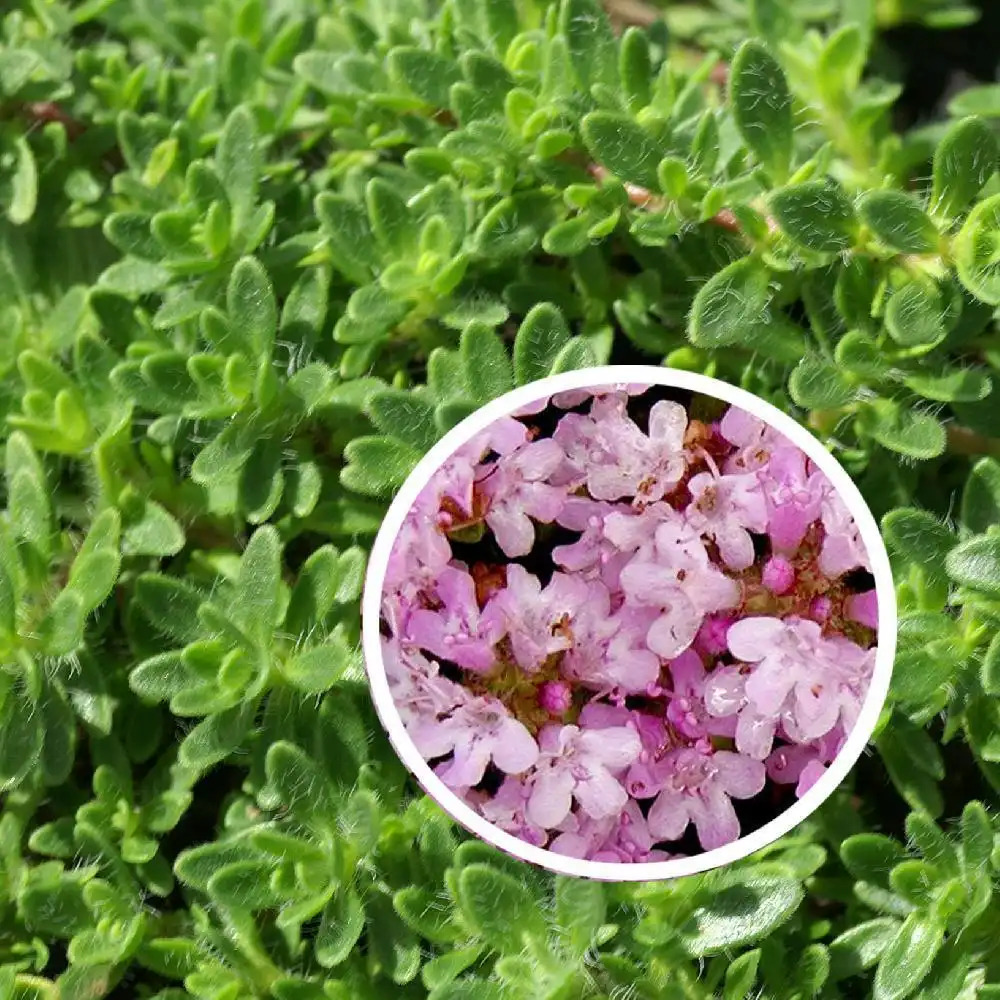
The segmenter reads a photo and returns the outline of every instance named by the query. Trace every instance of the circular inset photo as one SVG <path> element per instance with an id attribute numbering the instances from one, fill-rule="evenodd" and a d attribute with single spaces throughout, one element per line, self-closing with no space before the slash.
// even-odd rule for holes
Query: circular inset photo
<path id="1" fill-rule="evenodd" d="M 668 878 L 735 861 L 775 840 L 815 809 L 842 781 L 870 737 L 888 690 L 896 627 L 892 572 L 875 522 L 850 478 L 826 449 L 791 418 L 751 394 L 701 375 L 643 366 L 616 366 L 558 375 L 516 390 L 467 418 L 430 451 L 395 498 L 375 544 L 364 596 L 364 653 L 376 707 L 397 752 L 428 793 L 459 823 L 510 854 L 562 873 L 615 880 Z"/>

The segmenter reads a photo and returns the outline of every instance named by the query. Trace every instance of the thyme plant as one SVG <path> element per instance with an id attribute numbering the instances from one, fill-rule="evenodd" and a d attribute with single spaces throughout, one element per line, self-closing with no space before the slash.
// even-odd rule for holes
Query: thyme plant
<path id="1" fill-rule="evenodd" d="M 569 0 L 11 0 L 0 20 L 0 396 L 5 458 L 0 554 L 0 998 L 250 1000 L 685 998 L 991 998 L 1000 994 L 997 791 L 1000 787 L 1000 472 L 994 373 L 1000 362 L 1000 207 L 995 86 L 955 95 L 950 114 L 901 132 L 892 115 L 901 90 L 880 54 L 884 31 L 910 21 L 931 30 L 968 21 L 975 11 L 952 0 L 719 0 L 701 5 Z M 702 371 L 750 388 L 807 422 L 855 476 L 880 519 L 896 562 L 901 620 L 893 690 L 870 752 L 828 806 L 775 846 L 728 870 L 662 884 L 614 885 L 550 878 L 465 837 L 408 779 L 372 715 L 359 652 L 359 596 L 368 548 L 392 494 L 431 442 L 488 399 L 551 372 L 636 359 Z"/>

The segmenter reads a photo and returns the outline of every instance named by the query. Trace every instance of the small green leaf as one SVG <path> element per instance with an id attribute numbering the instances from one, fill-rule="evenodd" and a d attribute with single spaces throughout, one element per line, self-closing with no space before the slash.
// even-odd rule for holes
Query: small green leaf
<path id="1" fill-rule="evenodd" d="M 938 344 L 948 333 L 940 294 L 933 285 L 920 281 L 911 281 L 901 287 L 890 296 L 885 310 L 885 326 L 894 341 L 904 347 L 912 347 Z"/>
<path id="2" fill-rule="evenodd" d="M 362 436 L 352 440 L 343 451 L 347 464 L 340 474 L 340 482 L 350 490 L 370 496 L 387 497 L 401 485 L 420 459 L 421 453 L 404 442 L 388 437 Z"/>
<path id="3" fill-rule="evenodd" d="M 129 517 L 122 535 L 122 549 L 124 554 L 163 557 L 174 555 L 185 546 L 185 534 L 177 520 L 156 501 L 144 497 L 140 502 L 140 510 L 138 514 Z"/>
<path id="4" fill-rule="evenodd" d="M 585 117 L 581 123 L 581 135 L 592 156 L 621 180 L 654 189 L 658 183 L 657 168 L 664 152 L 647 132 L 630 117 L 606 111 L 595 111 Z"/>
<path id="5" fill-rule="evenodd" d="M 934 252 L 937 247 L 939 236 L 934 224 L 914 197 L 901 191 L 881 190 L 868 193 L 860 202 L 859 211 L 862 219 L 885 246 L 900 253 L 911 254 L 922 254 Z"/>
<path id="6" fill-rule="evenodd" d="M 978 877 L 987 871 L 995 844 L 996 837 L 990 817 L 983 805 L 977 801 L 971 801 L 964 807 L 961 818 L 961 835 L 963 864 L 967 873 L 973 877 Z M 990 648 L 995 647 L 994 657 L 1000 659 L 1000 644 L 995 636 Z M 1000 690 L 995 690 L 989 693 L 998 694 Z"/>
<path id="7" fill-rule="evenodd" d="M 767 321 L 767 312 L 771 298 L 769 273 L 761 261 L 755 257 L 745 257 L 728 265 L 713 275 L 697 292 L 689 316 L 688 335 L 694 346 L 712 348 L 735 344 L 751 346 L 757 332 Z"/>
<path id="8" fill-rule="evenodd" d="M 375 178 L 366 187 L 366 198 L 372 231 L 385 253 L 398 259 L 415 255 L 418 251 L 420 235 L 420 230 L 401 193 L 386 181 Z"/>
<path id="9" fill-rule="evenodd" d="M 975 533 L 983 533 L 992 525 L 1000 523 L 1000 462 L 993 458 L 983 457 L 973 466 L 964 487 L 960 512 L 960 520 L 969 531 Z"/>
<path id="10" fill-rule="evenodd" d="M 780 182 L 788 175 L 792 156 L 792 102 L 786 79 L 781 67 L 764 44 L 755 40 L 748 40 L 739 48 L 732 61 L 730 84 L 730 97 L 737 126 L 744 141 L 768 171 Z"/>
<path id="11" fill-rule="evenodd" d="M 984 593 L 994 598 L 1000 598 L 1000 536 L 989 535 L 975 537 L 959 544 L 948 553 L 945 564 L 948 575 L 958 584 Z"/>
<path id="12" fill-rule="evenodd" d="M 102 604 L 110 594 L 117 579 L 120 565 L 120 558 L 117 548 L 103 548 L 96 551 L 84 553 L 75 560 L 71 568 L 68 584 L 80 598 L 85 614 L 89 614 Z"/>
<path id="13" fill-rule="evenodd" d="M 983 656 L 981 671 L 981 681 L 984 692 L 989 695 L 1000 695 L 1000 633 L 992 639 Z"/>
<path id="14" fill-rule="evenodd" d="M 0 729 L 0 791 L 8 791 L 18 786 L 39 764 L 43 748 L 44 732 L 40 715 L 36 707 L 24 692 L 8 690 L 3 704 L 4 722 Z"/>
<path id="15" fill-rule="evenodd" d="M 14 141 L 16 160 L 13 172 L 8 183 L 6 198 L 7 217 L 13 224 L 19 226 L 28 222 L 34 215 L 38 199 L 38 170 L 33 152 L 23 136 L 18 136 Z"/>
<path id="16" fill-rule="evenodd" d="M 270 887 L 270 876 L 274 863 L 267 861 L 244 861 L 227 865 L 219 869 L 210 879 L 208 885 L 208 894 L 224 906 L 253 911 L 263 909 L 276 904 L 281 900 Z"/>
<path id="17" fill-rule="evenodd" d="M 900 927 L 900 920 L 890 917 L 881 917 L 858 924 L 837 937 L 830 943 L 831 979 L 836 981 L 860 974 L 875 964 L 895 937 Z"/>
<path id="18" fill-rule="evenodd" d="M 806 250 L 823 253 L 838 253 L 848 248 L 856 234 L 856 220 L 853 206 L 841 187 L 830 179 L 807 182 L 779 190 L 770 197 L 770 205 L 777 222 L 789 239 Z"/>
<path id="19" fill-rule="evenodd" d="M 235 611 L 246 628 L 261 638 L 269 637 L 281 620 L 283 610 L 280 604 L 282 545 L 277 529 L 270 525 L 264 525 L 254 532 L 240 560 L 234 603 Z"/>
<path id="20" fill-rule="evenodd" d="M 599 363 L 589 342 L 579 336 L 570 340 L 559 352 L 553 361 L 550 374 L 555 374 L 583 369 L 595 366 Z"/>
<path id="21" fill-rule="evenodd" d="M 324 910 L 314 945 L 316 959 L 323 968 L 332 968 L 342 963 L 350 956 L 365 926 L 364 911 L 354 888 L 349 886 L 338 891 L 331 899 Z"/>
<path id="22" fill-rule="evenodd" d="M 227 119 L 220 135 L 215 155 L 215 165 L 232 210 L 234 231 L 240 232 L 251 214 L 256 201 L 257 186 L 262 167 L 259 136 L 253 115 L 247 106 L 241 105 L 232 111 Z"/>
<path id="23" fill-rule="evenodd" d="M 223 711 L 216 712 L 202 720 L 183 739 L 178 750 L 178 760 L 183 766 L 198 772 L 202 772 L 224 760 L 239 749 L 251 730 L 258 705 L 250 699 Z"/>
<path id="24" fill-rule="evenodd" d="M 857 393 L 856 388 L 847 381 L 839 367 L 823 358 L 816 356 L 807 356 L 794 368 L 789 377 L 789 393 L 794 401 L 804 408 L 817 410 L 836 409 L 853 401 Z"/>
<path id="25" fill-rule="evenodd" d="M 282 675 L 297 689 L 309 694 L 320 694 L 327 690 L 352 666 L 360 663 L 360 657 L 357 651 L 348 645 L 341 635 L 333 633 L 323 644 L 298 653 L 284 663 L 281 669 Z"/>
<path id="26" fill-rule="evenodd" d="M 875 976 L 873 994 L 874 1000 L 903 1000 L 914 992 L 926 976 L 943 941 L 944 927 L 924 913 L 918 911 L 909 915 L 903 923 L 881 957 Z"/>
<path id="27" fill-rule="evenodd" d="M 367 409 L 376 427 L 382 432 L 421 451 L 429 449 L 439 437 L 434 418 L 434 408 L 424 397 L 410 390 L 395 389 L 389 388 L 373 394 L 368 400 Z"/>
<path id="28" fill-rule="evenodd" d="M 889 874 L 893 866 L 906 859 L 906 852 L 900 843 L 885 835 L 873 833 L 863 833 L 849 837 L 841 844 L 840 851 L 841 857 L 849 872 L 858 880 L 888 888 Z"/>
<path id="29" fill-rule="evenodd" d="M 485 864 L 475 863 L 463 867 L 458 879 L 458 901 L 463 916 L 473 930 L 499 951 L 517 954 L 524 948 L 526 939 L 544 940 L 546 931 L 544 920 L 531 893 L 510 874 Z"/>
<path id="30" fill-rule="evenodd" d="M 390 73 L 423 101 L 438 108 L 447 108 L 450 103 L 450 86 L 461 81 L 461 75 L 456 63 L 442 54 L 428 50 L 411 47 L 401 47 L 391 50 L 388 59 Z"/>
<path id="31" fill-rule="evenodd" d="M 691 955 L 698 957 L 744 946 L 765 938 L 789 919 L 798 907 L 804 894 L 799 880 L 777 876 L 764 876 L 742 873 L 733 873 L 707 891 L 705 901 L 697 907 L 681 933 L 685 946 Z"/>
<path id="32" fill-rule="evenodd" d="M 958 275 L 966 289 L 981 300 L 991 305 L 1000 305 L 1000 195 L 995 195 L 975 205 L 953 242 L 953 254 Z"/>
<path id="33" fill-rule="evenodd" d="M 972 368 L 966 369 L 945 369 L 934 374 L 930 372 L 907 375 L 904 380 L 907 387 L 927 399 L 944 402 L 978 402 L 988 397 L 992 389 L 992 380 L 983 370 Z"/>
<path id="34" fill-rule="evenodd" d="M 577 878 L 557 877 L 555 889 L 555 913 L 557 925 L 567 939 L 574 954 L 584 955 L 593 943 L 595 934 L 605 922 L 607 910 L 607 902 L 604 889 L 600 883 Z"/>
<path id="35" fill-rule="evenodd" d="M 986 118 L 1000 118 L 1000 84 L 993 83 L 977 86 L 973 86 L 963 89 L 949 102 L 948 107 L 949 114 L 955 117 L 966 116 L 982 116 Z"/>
<path id="36" fill-rule="evenodd" d="M 393 898 L 393 906 L 396 912 L 408 927 L 417 934 L 436 944 L 447 945 L 455 941 L 458 934 L 458 929 L 451 918 L 450 907 L 443 906 L 431 891 L 420 886 L 413 885 L 404 888 L 396 892 Z"/>
<path id="37" fill-rule="evenodd" d="M 252 358 L 270 358 L 278 323 L 277 305 L 272 284 L 265 269 L 255 257 L 245 257 L 238 261 L 232 271 L 227 290 L 227 311 L 234 328 L 250 349 Z"/>
<path id="38" fill-rule="evenodd" d="M 759 949 L 753 949 L 742 954 L 731 963 L 726 973 L 722 1000 L 745 1000 L 751 993 L 757 978 L 757 974 L 761 953 Z"/>
<path id="39" fill-rule="evenodd" d="M 500 337 L 486 324 L 474 321 L 462 332 L 459 349 L 465 380 L 465 386 L 470 397 L 480 402 L 487 402 L 514 388 L 514 370 L 506 348 Z"/>
<path id="40" fill-rule="evenodd" d="M 129 675 L 129 686 L 133 692 L 142 698 L 152 701 L 167 701 L 178 692 L 197 686 L 202 680 L 197 673 L 188 666 L 180 651 L 172 651 L 154 656 L 143 661 L 136 666 Z"/>
<path id="41" fill-rule="evenodd" d="M 568 43 L 570 60 L 585 94 L 595 83 L 614 88 L 618 84 L 617 61 L 617 44 L 603 6 L 595 0 L 562 0 L 559 13 L 559 31 Z"/>
<path id="42" fill-rule="evenodd" d="M 943 424 L 930 414 L 907 408 L 892 400 L 881 399 L 870 403 L 861 416 L 861 423 L 872 437 L 886 448 L 917 459 L 928 460 L 939 456 L 944 452 L 946 445 L 946 434 Z"/>
<path id="43" fill-rule="evenodd" d="M 889 512 L 882 520 L 883 534 L 891 552 L 907 563 L 920 567 L 930 580 L 943 578 L 946 556 L 956 543 L 955 535 L 929 512 L 912 508 L 898 508 Z"/>
<path id="44" fill-rule="evenodd" d="M 513 349 L 513 362 L 515 378 L 519 385 L 524 385 L 548 375 L 559 352 L 570 339 L 570 332 L 562 315 L 557 307 L 548 303 L 539 303 L 526 315 L 516 336 Z"/>
<path id="45" fill-rule="evenodd" d="M 996 170 L 998 162 L 998 144 L 993 130 L 978 117 L 966 117 L 952 125 L 937 147 L 934 157 L 931 202 L 934 211 L 948 217 L 957 215 L 973 200 Z"/>
<path id="46" fill-rule="evenodd" d="M 294 744 L 284 741 L 278 741 L 270 746 L 267 752 L 265 767 L 270 793 L 268 799 L 273 802 L 272 808 L 278 807 L 289 810 L 299 821 L 311 826 L 323 827 L 332 821 L 335 814 L 329 781 L 313 760 Z"/>

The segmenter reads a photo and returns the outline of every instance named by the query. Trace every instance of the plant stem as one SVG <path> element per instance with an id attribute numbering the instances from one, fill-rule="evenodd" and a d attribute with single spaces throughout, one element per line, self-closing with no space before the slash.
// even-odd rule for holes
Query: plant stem
<path id="1" fill-rule="evenodd" d="M 1000 438 L 990 437 L 959 425 L 948 425 L 947 430 L 947 446 L 949 453 L 972 456 L 985 455 L 1000 457 Z"/>

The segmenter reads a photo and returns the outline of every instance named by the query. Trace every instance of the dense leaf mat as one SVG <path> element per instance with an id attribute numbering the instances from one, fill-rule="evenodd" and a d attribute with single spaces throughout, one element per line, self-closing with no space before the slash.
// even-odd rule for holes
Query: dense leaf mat
<path id="1" fill-rule="evenodd" d="M 933 27 L 966 22 L 975 12 L 949 0 L 757 0 L 671 5 L 665 18 L 636 0 L 613 2 L 610 19 L 590 0 L 451 0 L 434 6 L 418 0 L 13 0 L 0 22 L 0 364 L 6 460 L 0 544 L 0 998 L 443 999 L 862 997 L 948 1000 L 999 995 L 996 790 L 1000 785 L 1000 468 L 994 371 L 999 365 L 1000 223 L 995 86 L 955 96 L 952 118 L 895 133 L 893 65 L 882 58 L 881 31 L 908 19 Z M 361 670 L 358 603 L 367 550 L 392 493 L 430 443 L 485 400 L 542 375 L 608 361 L 646 361 L 708 372 L 761 393 L 812 426 L 855 475 L 880 518 L 897 564 L 902 621 L 893 693 L 871 750 L 827 807 L 770 850 L 728 871 L 661 884 L 611 885 L 554 879 L 469 840 L 407 780 L 374 719 Z"/>

